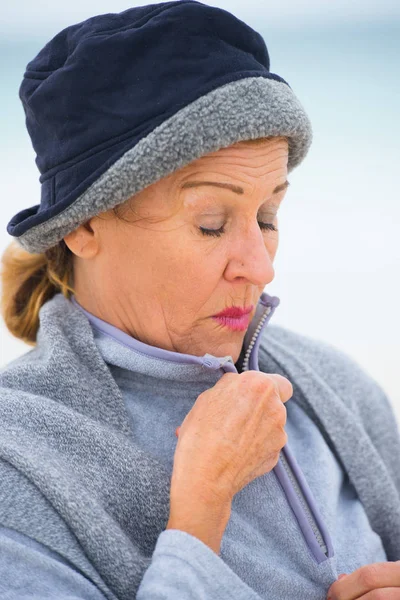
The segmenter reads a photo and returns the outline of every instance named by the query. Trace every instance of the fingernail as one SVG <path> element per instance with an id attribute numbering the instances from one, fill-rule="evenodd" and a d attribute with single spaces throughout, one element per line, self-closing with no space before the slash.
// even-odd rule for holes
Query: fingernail
<path id="1" fill-rule="evenodd" d="M 344 574 L 340 574 L 338 577 L 338 581 L 339 580 L 347 575 L 345 572 Z"/>

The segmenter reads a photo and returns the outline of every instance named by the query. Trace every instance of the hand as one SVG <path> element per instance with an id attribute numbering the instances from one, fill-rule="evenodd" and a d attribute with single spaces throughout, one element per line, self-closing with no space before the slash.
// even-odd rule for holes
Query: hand
<path id="1" fill-rule="evenodd" d="M 175 452 L 170 494 L 170 516 L 167 528 L 180 529 L 200 539 L 218 554 L 223 534 L 230 517 L 232 498 L 241 489 L 257 477 L 270 471 L 277 464 L 280 451 L 287 441 L 287 435 L 284 429 L 287 414 L 283 404 L 293 395 L 293 387 L 286 378 L 278 374 L 270 374 L 252 370 L 241 373 L 225 373 L 218 381 L 216 385 L 199 395 L 194 405 L 175 432 L 178 437 L 178 443 Z"/>
<path id="2" fill-rule="evenodd" d="M 185 498 L 196 496 L 207 504 L 214 502 L 217 509 L 231 503 L 235 494 L 257 477 L 269 472 L 276 466 L 282 448 L 287 442 L 287 434 L 284 428 L 286 421 L 286 410 L 284 403 L 293 395 L 293 388 L 289 380 L 278 374 L 270 374 L 252 370 L 241 373 L 225 373 L 214 386 L 201 393 L 179 428 L 178 444 L 175 451 L 173 470 L 171 481 L 171 503 L 177 502 L 180 506 Z"/>
<path id="3" fill-rule="evenodd" d="M 399 561 L 383 562 L 379 562 L 366 565 L 349 574 L 347 574 L 334 582 L 329 589 L 327 595 L 327 600 L 400 600 L 400 559 Z"/>

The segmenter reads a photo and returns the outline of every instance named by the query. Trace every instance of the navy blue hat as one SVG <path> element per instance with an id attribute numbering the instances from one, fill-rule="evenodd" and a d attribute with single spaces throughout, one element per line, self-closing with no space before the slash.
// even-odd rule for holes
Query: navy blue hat
<path id="1" fill-rule="evenodd" d="M 8 221 L 7 230 L 27 252 L 40 253 L 54 245 L 88 219 L 121 203 L 151 184 L 204 155 L 243 140 L 269 136 L 287 136 L 289 145 L 288 173 L 303 160 L 311 144 L 312 130 L 308 116 L 289 85 L 281 76 L 270 72 L 269 54 L 262 36 L 228 11 L 193 0 L 178 0 L 130 8 L 120 13 L 98 15 L 64 29 L 51 39 L 27 66 L 19 91 L 40 175 L 41 191 L 40 204 L 20 211 Z"/>

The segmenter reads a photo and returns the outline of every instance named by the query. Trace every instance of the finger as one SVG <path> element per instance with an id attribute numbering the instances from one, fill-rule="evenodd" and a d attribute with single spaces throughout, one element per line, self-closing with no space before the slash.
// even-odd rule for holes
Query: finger
<path id="1" fill-rule="evenodd" d="M 364 595 L 376 589 L 391 587 L 396 587 L 400 588 L 400 562 L 379 562 L 366 565 L 347 575 L 341 579 L 334 582 L 328 591 L 327 598 L 353 600 L 358 599 Z"/>
<path id="2" fill-rule="evenodd" d="M 285 377 L 278 374 L 268 374 L 268 376 L 274 380 L 278 387 L 280 397 L 283 403 L 290 399 L 293 395 L 293 387 L 290 381 Z"/>
<path id="3" fill-rule="evenodd" d="M 178 426 L 175 431 L 175 434 L 178 438 L 179 434 L 179 431 L 181 427 L 182 426 Z"/>

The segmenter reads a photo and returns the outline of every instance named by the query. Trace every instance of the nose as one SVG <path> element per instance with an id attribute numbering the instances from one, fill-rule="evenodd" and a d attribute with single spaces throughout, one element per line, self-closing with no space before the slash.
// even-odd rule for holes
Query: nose
<path id="1" fill-rule="evenodd" d="M 255 286 L 259 286 L 264 287 L 273 280 L 275 273 L 273 262 L 277 247 L 277 243 L 276 239 L 267 240 L 257 223 L 255 227 L 251 226 L 237 236 L 232 244 L 229 255 L 229 260 L 225 272 L 225 278 L 232 282 L 238 278 L 244 279 Z"/>

